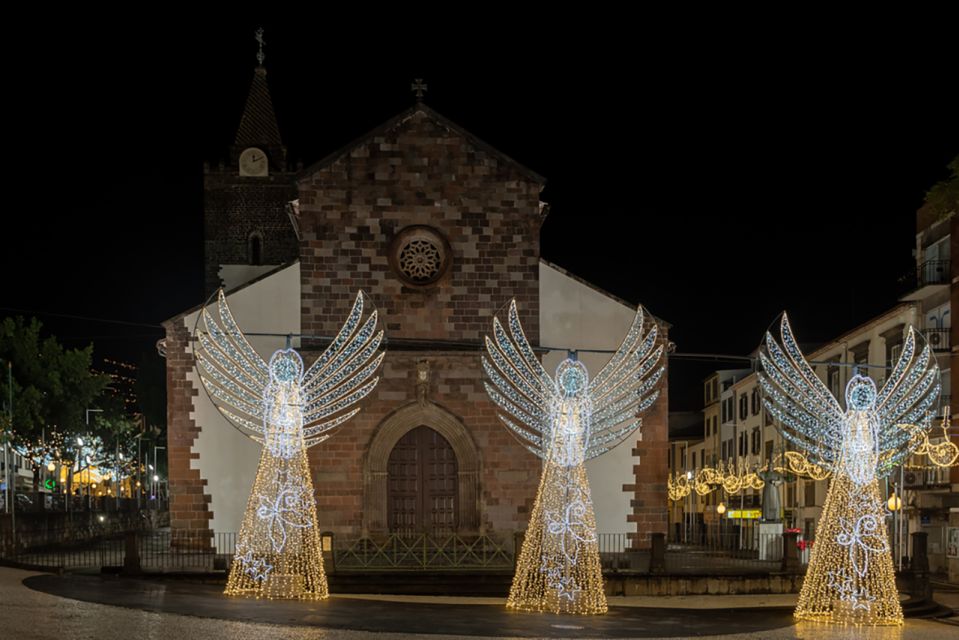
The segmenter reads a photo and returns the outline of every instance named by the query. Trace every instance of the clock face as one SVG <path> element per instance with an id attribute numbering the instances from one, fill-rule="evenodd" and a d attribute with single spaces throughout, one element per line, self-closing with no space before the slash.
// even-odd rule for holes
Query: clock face
<path id="1" fill-rule="evenodd" d="M 268 175 L 268 160 L 266 154 L 261 150 L 257 148 L 248 148 L 243 151 L 239 158 L 239 170 L 241 176 L 253 176 L 255 177 Z"/>

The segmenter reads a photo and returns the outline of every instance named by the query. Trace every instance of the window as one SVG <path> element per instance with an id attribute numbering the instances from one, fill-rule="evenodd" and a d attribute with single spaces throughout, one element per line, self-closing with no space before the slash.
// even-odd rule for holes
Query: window
<path id="1" fill-rule="evenodd" d="M 816 482 L 807 479 L 804 483 L 804 488 L 805 494 L 804 499 L 806 507 L 815 506 L 816 502 Z"/>
<path id="2" fill-rule="evenodd" d="M 751 405 L 752 403 L 751 412 L 753 416 L 758 415 L 760 412 L 761 406 L 759 388 L 757 387 L 753 389 L 752 394 Z"/>
<path id="3" fill-rule="evenodd" d="M 739 456 L 745 456 L 748 452 L 748 437 L 746 432 L 741 432 L 739 435 Z"/>
<path id="4" fill-rule="evenodd" d="M 886 366 L 893 367 L 897 363 L 901 355 L 902 349 L 902 343 L 898 343 L 890 346 L 888 350 L 889 354 L 889 358 Z"/>
<path id="5" fill-rule="evenodd" d="M 765 460 L 770 461 L 773 456 L 773 440 L 768 440 L 765 444 Z"/>
<path id="6" fill-rule="evenodd" d="M 249 265 L 260 265 L 263 263 L 262 238 L 258 232 L 255 232 L 250 235 L 248 242 L 249 246 Z"/>
<path id="7" fill-rule="evenodd" d="M 843 397 L 840 393 L 840 372 L 838 367 L 830 367 L 828 371 L 828 376 L 829 388 L 832 394 L 837 398 Z"/>
<path id="8" fill-rule="evenodd" d="M 759 455 L 761 446 L 761 431 L 759 427 L 753 428 L 752 437 L 752 455 Z"/>
<path id="9" fill-rule="evenodd" d="M 749 404 L 748 397 L 744 394 L 740 394 L 740 413 L 739 417 L 741 421 L 747 420 L 749 413 Z"/>
<path id="10" fill-rule="evenodd" d="M 721 459 L 724 460 L 728 458 L 727 451 L 727 443 L 723 440 L 721 447 Z"/>
<path id="11" fill-rule="evenodd" d="M 700 451 L 700 468 L 704 468 L 705 466 L 705 451 L 704 449 Z"/>

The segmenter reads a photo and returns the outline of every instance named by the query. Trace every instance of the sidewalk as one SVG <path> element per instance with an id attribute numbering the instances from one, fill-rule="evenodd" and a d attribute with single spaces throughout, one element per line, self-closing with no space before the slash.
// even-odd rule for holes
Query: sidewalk
<path id="1" fill-rule="evenodd" d="M 325 638 L 349 640 L 411 640 L 418 637 L 433 640 L 479 637 L 630 638 L 686 638 L 707 636 L 719 640 L 917 640 L 959 638 L 959 627 L 925 620 L 907 620 L 905 627 L 857 628 L 793 623 L 790 606 L 781 606 L 786 596 L 689 596 L 665 598 L 614 598 L 609 615 L 582 617 L 507 612 L 499 599 L 450 599 L 407 597 L 338 596 L 322 602 L 260 601 L 223 597 L 221 587 L 174 580 L 125 580 L 114 577 L 52 576 L 0 567 L 0 626 L 6 636 L 23 640 L 70 637 L 124 640 L 133 637 L 175 638 L 179 640 L 215 640 L 245 637 L 261 640 L 303 640 Z M 941 601 L 955 602 L 959 594 L 945 594 Z"/>

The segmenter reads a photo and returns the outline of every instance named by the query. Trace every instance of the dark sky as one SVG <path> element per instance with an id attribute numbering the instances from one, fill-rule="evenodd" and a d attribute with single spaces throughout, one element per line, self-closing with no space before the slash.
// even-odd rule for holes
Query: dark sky
<path id="1" fill-rule="evenodd" d="M 202 162 L 224 156 L 234 133 L 255 62 L 254 29 L 263 23 L 270 83 L 281 129 L 292 156 L 309 164 L 411 104 L 410 79 L 426 78 L 429 105 L 548 179 L 544 197 L 553 207 L 542 231 L 542 256 L 668 320 L 679 351 L 742 354 L 752 350 L 780 310 L 789 309 L 801 340 L 824 341 L 886 309 L 901 293 L 896 280 L 913 266 L 915 212 L 929 186 L 947 176 L 946 163 L 959 152 L 958 85 L 946 46 L 878 37 L 871 43 L 850 42 L 845 34 L 699 32 L 650 24 L 616 33 L 583 27 L 595 39 L 560 37 L 526 24 L 502 31 L 397 27 L 393 33 L 329 19 L 199 21 L 159 17 L 143 18 L 113 32 L 96 19 L 18 29 L 7 49 L 21 52 L 19 63 L 8 60 L 8 84 L 16 97 L 7 121 L 7 202 L 2 307 L 155 324 L 202 300 Z M 98 354 L 137 359 L 162 334 L 156 329 L 40 316 L 70 346 L 93 340 Z M 673 406 L 688 405 L 699 397 L 698 382 L 711 366 L 674 363 Z"/>

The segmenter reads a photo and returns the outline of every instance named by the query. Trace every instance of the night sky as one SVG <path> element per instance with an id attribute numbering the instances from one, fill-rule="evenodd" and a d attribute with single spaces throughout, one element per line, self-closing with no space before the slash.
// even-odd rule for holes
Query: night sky
<path id="1" fill-rule="evenodd" d="M 928 187 L 947 176 L 946 164 L 959 153 L 959 84 L 944 47 L 879 39 L 855 44 L 840 34 L 704 34 L 677 28 L 673 39 L 649 24 L 625 34 L 606 34 L 600 47 L 524 25 L 507 32 L 399 29 L 394 34 L 331 20 L 178 21 L 152 17 L 113 32 L 97 23 L 17 28 L 21 60 L 7 62 L 12 114 L 7 116 L 7 197 L 0 315 L 35 313 L 69 346 L 95 342 L 96 354 L 137 361 L 162 335 L 158 323 L 202 301 L 202 163 L 224 157 L 236 129 L 255 63 L 254 29 L 264 25 L 269 85 L 290 157 L 309 164 L 411 105 L 410 80 L 422 76 L 430 87 L 425 103 L 548 179 L 543 197 L 552 207 L 541 233 L 543 257 L 669 321 L 678 352 L 747 354 L 781 310 L 787 309 L 803 342 L 825 341 L 885 310 L 903 293 L 896 281 L 914 266 L 915 214 Z M 692 407 L 701 396 L 699 381 L 715 364 L 672 362 L 672 408 Z M 129 326 L 55 317 L 48 312 L 135 323 Z"/>

